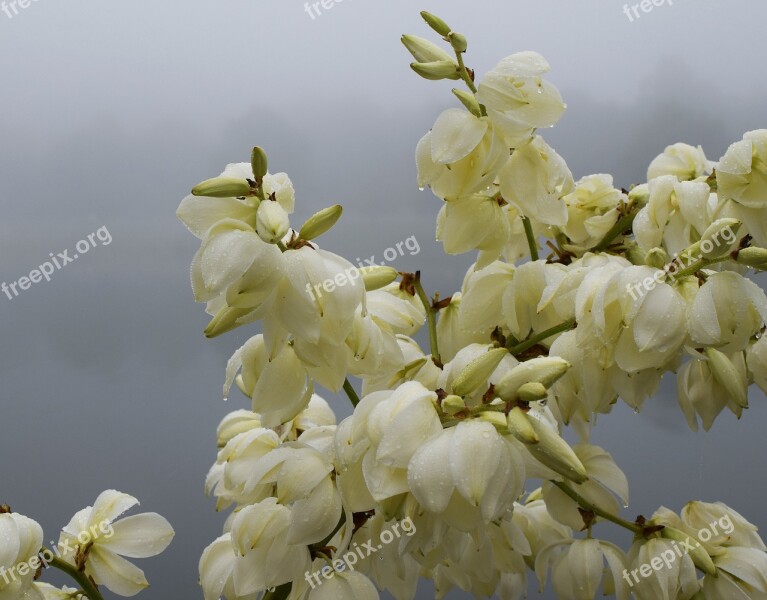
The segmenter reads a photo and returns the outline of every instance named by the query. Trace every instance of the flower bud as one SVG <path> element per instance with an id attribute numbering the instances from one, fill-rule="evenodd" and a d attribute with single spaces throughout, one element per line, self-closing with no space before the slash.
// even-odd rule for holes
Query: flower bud
<path id="1" fill-rule="evenodd" d="M 256 225 L 257 233 L 264 242 L 272 244 L 276 243 L 282 239 L 288 231 L 290 227 L 289 218 L 287 212 L 278 202 L 269 200 L 261 202 L 258 208 L 256 218 Z"/>
<path id="2" fill-rule="evenodd" d="M 191 193 L 195 196 L 202 196 L 220 198 L 227 198 L 247 196 L 252 194 L 251 186 L 246 180 L 226 177 L 218 177 L 204 181 L 193 188 Z"/>
<path id="3" fill-rule="evenodd" d="M 208 338 L 214 338 L 234 329 L 239 326 L 237 320 L 253 310 L 250 308 L 234 308 L 227 306 L 223 306 L 208 324 L 204 331 L 204 335 Z"/>
<path id="4" fill-rule="evenodd" d="M 664 248 L 656 247 L 648 251 L 645 257 L 645 265 L 658 269 L 663 269 L 670 261 L 670 257 Z"/>
<path id="5" fill-rule="evenodd" d="M 580 485 L 588 480 L 588 474 L 583 464 L 569 445 L 554 429 L 534 417 L 527 417 L 540 441 L 536 444 L 528 445 L 526 447 L 536 460 L 568 479 Z"/>
<path id="6" fill-rule="evenodd" d="M 433 61 L 435 62 L 419 63 L 420 62 L 411 63 L 411 68 L 422 77 L 428 80 L 436 81 L 446 79 L 456 80 L 460 78 L 456 63 L 449 61 Z"/>
<path id="7" fill-rule="evenodd" d="M 495 348 L 481 355 L 469 363 L 457 376 L 452 383 L 452 393 L 462 396 L 470 393 L 486 383 L 489 377 L 498 366 L 503 358 L 509 354 L 507 348 Z"/>
<path id="8" fill-rule="evenodd" d="M 426 63 L 438 61 L 447 61 L 454 62 L 453 57 L 447 52 L 427 39 L 418 36 L 406 34 L 402 36 L 401 40 L 403 44 L 415 59 L 418 63 Z"/>
<path id="9" fill-rule="evenodd" d="M 480 413 L 479 420 L 489 423 L 495 427 L 498 432 L 505 433 L 507 430 L 507 417 L 502 413 L 494 411 L 487 411 Z"/>
<path id="10" fill-rule="evenodd" d="M 394 281 L 399 276 L 399 272 L 391 266 L 382 266 L 378 265 L 374 266 L 363 267 L 359 269 L 366 291 L 374 291 L 385 287 Z"/>
<path id="11" fill-rule="evenodd" d="M 507 401 L 512 401 L 518 399 L 518 390 L 525 384 L 531 382 L 538 382 L 547 388 L 563 376 L 570 366 L 569 362 L 559 357 L 554 356 L 533 359 L 517 365 L 496 384 L 495 391 L 500 398 Z"/>
<path id="12" fill-rule="evenodd" d="M 251 163 L 254 176 L 259 183 L 268 172 L 268 160 L 265 151 L 260 147 L 257 146 L 252 149 Z"/>
<path id="13" fill-rule="evenodd" d="M 455 51 L 461 53 L 466 52 L 468 43 L 466 38 L 461 33 L 451 32 L 448 36 L 448 40 Z"/>
<path id="14" fill-rule="evenodd" d="M 737 263 L 756 268 L 767 268 L 767 248 L 749 247 L 739 251 L 737 255 Z"/>
<path id="15" fill-rule="evenodd" d="M 533 427 L 527 414 L 520 407 L 514 407 L 509 413 L 507 419 L 507 426 L 509 433 L 524 444 L 537 444 L 540 440 Z"/>
<path id="16" fill-rule="evenodd" d="M 696 567 L 707 574 L 717 577 L 717 569 L 707 550 L 698 542 L 694 540 L 686 533 L 675 528 L 666 526 L 660 533 L 663 538 L 683 543 L 689 549 L 691 545 L 693 549 L 688 552 Z"/>
<path id="17" fill-rule="evenodd" d="M 315 239 L 323 234 L 332 228 L 342 215 L 343 209 L 339 204 L 323 209 L 310 217 L 301 228 L 299 234 L 300 239 L 309 240 Z"/>
<path id="18" fill-rule="evenodd" d="M 708 259 L 712 259 L 720 257 L 726 254 L 729 249 L 736 240 L 736 236 L 738 231 L 742 225 L 741 221 L 731 218 L 723 218 L 717 220 L 710 225 L 703 234 L 700 241 L 701 257 Z"/>
<path id="19" fill-rule="evenodd" d="M 443 36 L 447 36 L 451 32 L 451 28 L 440 18 L 426 11 L 422 11 L 420 14 L 426 22 L 434 31 Z"/>
<path id="20" fill-rule="evenodd" d="M 545 386 L 539 382 L 530 382 L 521 386 L 517 392 L 520 400 L 524 402 L 535 402 L 547 397 L 548 392 Z"/>
<path id="21" fill-rule="evenodd" d="M 462 397 L 452 394 L 443 399 L 441 405 L 444 412 L 451 416 L 466 410 L 466 404 Z"/>
<path id="22" fill-rule="evenodd" d="M 706 348 L 705 353 L 709 361 L 709 365 L 712 373 L 716 381 L 725 388 L 737 405 L 743 408 L 748 408 L 748 396 L 747 383 L 740 374 L 727 356 L 720 351 L 713 348 Z"/>
<path id="23" fill-rule="evenodd" d="M 467 91 L 456 88 L 453 88 L 452 92 L 470 112 L 479 118 L 482 117 L 480 105 L 475 96 L 475 95 Z"/>

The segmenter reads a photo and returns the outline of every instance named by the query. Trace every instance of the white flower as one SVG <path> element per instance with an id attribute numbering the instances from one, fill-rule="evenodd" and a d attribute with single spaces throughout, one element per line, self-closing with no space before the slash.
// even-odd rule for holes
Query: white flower
<path id="1" fill-rule="evenodd" d="M 419 141 L 416 151 L 419 187 L 424 187 L 428 185 L 437 196 L 444 199 L 456 199 L 482 191 L 492 183 L 508 155 L 508 149 L 494 132 L 488 117 L 479 118 L 462 109 L 448 109 L 442 113 L 435 123 L 433 129 Z"/>
<path id="2" fill-rule="evenodd" d="M 387 328 L 396 334 L 413 335 L 419 330 L 426 320 L 426 314 L 422 303 L 418 298 L 401 289 L 399 284 L 395 282 L 383 288 L 366 294 L 366 307 L 369 313 L 378 324 Z"/>
<path id="3" fill-rule="evenodd" d="M 747 353 L 747 363 L 749 371 L 755 382 L 761 390 L 767 393 L 767 338 L 763 334 L 756 343 L 750 344 Z"/>
<path id="4" fill-rule="evenodd" d="M 744 407 L 736 402 L 733 395 L 715 375 L 712 369 L 710 361 L 696 358 L 686 363 L 681 367 L 677 379 L 678 401 L 692 431 L 698 431 L 698 417 L 700 417 L 704 431 L 709 431 L 717 417 L 726 406 L 740 419 Z M 739 352 L 724 358 L 730 362 L 742 381 L 744 391 L 747 384 L 747 375 L 743 353 Z"/>
<path id="5" fill-rule="evenodd" d="M 724 353 L 731 353 L 746 349 L 752 336 L 759 332 L 767 319 L 767 297 L 762 289 L 753 282 L 734 272 L 721 272 L 712 274 L 698 292 L 690 308 L 688 325 L 691 338 L 695 346 L 714 346 Z"/>
<path id="6" fill-rule="evenodd" d="M 16 513 L 0 514 L 0 600 L 42 600 L 42 594 L 32 585 L 35 573 L 40 565 L 38 554 L 43 543 L 43 531 L 39 524 L 31 519 Z M 36 566 L 33 561 L 37 561 Z"/>
<path id="7" fill-rule="evenodd" d="M 237 558 L 232 540 L 231 533 L 226 533 L 207 546 L 201 556 L 199 563 L 200 584 L 203 590 L 205 600 L 219 600 L 223 594 L 228 598 L 235 598 L 233 578 L 233 573 Z"/>
<path id="8" fill-rule="evenodd" d="M 275 244 L 283 238 L 288 232 L 290 228 L 289 215 L 278 201 L 265 200 L 260 203 L 257 211 L 256 226 L 256 231 L 263 241 L 269 244 Z"/>
<path id="9" fill-rule="evenodd" d="M 213 299 L 225 292 L 228 286 L 232 285 L 248 273 L 252 265 L 256 265 L 257 273 L 251 273 L 250 279 L 236 291 L 246 291 L 252 294 L 260 289 L 269 288 L 275 284 L 275 274 L 279 274 L 280 260 L 280 252 L 276 247 L 264 243 L 250 226 L 240 221 L 226 219 L 219 222 L 208 231 L 200 248 L 193 259 L 191 275 L 195 301 L 204 302 Z"/>
<path id="10" fill-rule="evenodd" d="M 322 581 L 322 585 L 316 587 L 310 591 L 307 600 L 378 600 L 379 596 L 378 591 L 370 580 L 364 575 L 358 572 L 334 572 L 330 579 Z"/>
<path id="11" fill-rule="evenodd" d="M 500 206 L 495 194 L 475 194 L 465 197 L 447 201 L 440 211 L 437 223 L 437 240 L 443 242 L 444 249 L 447 254 L 459 254 L 474 250 L 481 250 L 491 254 L 496 258 L 500 255 L 503 248 L 508 242 L 511 230 L 506 208 Z"/>
<path id="12" fill-rule="evenodd" d="M 411 491 L 420 504 L 429 511 L 439 514 L 454 527 L 467 532 L 477 517 L 487 522 L 498 517 L 506 511 L 510 502 L 521 494 L 525 476 L 524 464 L 516 449 L 508 444 L 490 423 L 474 420 L 461 422 L 455 428 L 447 429 L 421 446 L 413 456 L 408 468 L 407 478 Z"/>
<path id="13" fill-rule="evenodd" d="M 495 127 L 503 134 L 506 144 L 511 148 L 516 148 L 532 136 L 537 128 L 551 127 L 560 119 L 565 109 L 565 105 L 556 87 L 541 77 L 551 69 L 544 57 L 534 52 L 520 52 L 507 57 L 497 64 L 495 68 L 488 72 L 479 83 L 477 98 L 487 108 L 489 117 Z"/>
<path id="14" fill-rule="evenodd" d="M 499 323 L 503 296 L 508 285 L 513 279 L 515 270 L 514 266 L 497 260 L 483 269 L 478 269 L 475 264 L 468 272 L 463 283 L 461 302 L 459 309 L 459 324 L 466 331 L 486 333 L 488 336 Z"/>
<path id="15" fill-rule="evenodd" d="M 630 595 L 629 586 L 623 578 L 627 559 L 623 551 L 609 542 L 593 539 L 558 541 L 542 550 L 536 561 L 535 569 L 538 575 L 542 591 L 545 585 L 547 568 L 551 565 L 553 586 L 559 600 L 595 600 L 604 580 L 605 589 L 604 595 L 610 594 L 619 600 L 629 600 Z M 605 570 L 605 562 L 609 568 Z"/>
<path id="16" fill-rule="evenodd" d="M 669 540 L 658 538 L 647 540 L 637 540 L 628 555 L 628 566 L 622 577 L 631 584 L 631 592 L 637 600 L 690 600 L 699 588 L 695 567 L 691 555 L 684 553 L 680 558 L 676 549 L 678 544 Z M 668 562 L 664 562 L 663 556 L 668 557 Z"/>
<path id="17" fill-rule="evenodd" d="M 278 504 L 275 498 L 269 498 L 257 504 L 245 507 L 236 514 L 232 523 L 232 539 L 238 556 L 233 571 L 233 586 L 237 596 L 245 596 L 303 578 L 305 572 L 309 570 L 311 562 L 308 546 L 302 544 L 296 545 L 288 543 L 286 535 L 291 525 L 293 518 L 291 508 Z"/>
<path id="18" fill-rule="evenodd" d="M 461 349 L 471 344 L 484 342 L 490 339 L 489 334 L 475 331 L 469 331 L 463 328 L 460 313 L 462 301 L 462 294 L 458 291 L 450 299 L 450 303 L 440 311 L 437 326 L 437 333 L 441 358 L 443 362 L 452 360 Z"/>
<path id="19" fill-rule="evenodd" d="M 521 214 L 546 224 L 565 227 L 568 217 L 567 204 L 561 199 L 574 189 L 573 177 L 564 160 L 539 136 L 535 136 L 532 140 L 517 148 L 499 174 L 500 187 L 503 198 L 515 206 Z"/>
<path id="20" fill-rule="evenodd" d="M 649 166 L 647 176 L 648 181 L 662 176 L 673 175 L 680 181 L 690 181 L 711 173 L 712 169 L 712 163 L 708 161 L 701 146 L 694 147 L 684 143 L 678 143 L 666 147 L 663 153 L 656 157 Z"/>
<path id="21" fill-rule="evenodd" d="M 45 600 L 87 600 L 86 596 L 79 593 L 78 590 L 70 587 L 57 588 L 49 584 L 38 582 L 34 584 L 34 588 L 40 593 Z"/>
<path id="22" fill-rule="evenodd" d="M 576 183 L 574 191 L 564 196 L 563 200 L 567 206 L 568 216 L 566 226 L 562 229 L 566 236 L 572 241 L 574 246 L 586 249 L 597 245 L 615 224 L 620 216 L 618 209 L 621 202 L 628 202 L 627 198 L 620 190 L 613 188 L 613 178 L 609 175 L 593 175 L 583 178 Z M 569 245 L 565 249 L 571 250 Z"/>
<path id="23" fill-rule="evenodd" d="M 285 276 L 276 287 L 274 313 L 266 316 L 265 327 L 281 328 L 311 344 L 317 344 L 321 340 L 338 346 L 342 345 L 351 331 L 357 307 L 364 301 L 364 288 L 358 269 L 338 255 L 310 246 L 305 246 L 296 250 L 289 250 L 283 254 L 285 265 Z M 277 323 L 272 322 L 276 317 Z"/>
<path id="24" fill-rule="evenodd" d="M 167 520 L 155 513 L 144 513 L 127 517 L 117 521 L 118 517 L 139 503 L 136 498 L 114 490 L 108 490 L 99 495 L 94 504 L 76 513 L 62 531 L 59 544 L 63 559 L 75 566 L 83 556 L 85 573 L 99 585 L 103 585 L 114 593 L 123 596 L 134 596 L 149 585 L 142 571 L 124 558 L 147 558 L 161 553 L 167 548 L 175 534 Z"/>
<path id="25" fill-rule="evenodd" d="M 731 199 L 747 208 L 767 208 L 767 129 L 746 132 L 742 141 L 732 144 L 716 168 L 718 192 L 724 199 Z"/>

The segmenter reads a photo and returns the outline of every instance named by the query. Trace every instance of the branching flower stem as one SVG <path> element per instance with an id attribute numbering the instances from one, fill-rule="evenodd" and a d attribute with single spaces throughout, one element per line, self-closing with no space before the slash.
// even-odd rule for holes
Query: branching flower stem
<path id="1" fill-rule="evenodd" d="M 539 260 L 539 256 L 537 242 L 532 227 L 529 217 L 523 216 L 521 218 L 524 228 L 527 239 L 528 244 L 530 251 L 531 260 L 535 261 Z"/>
<path id="2" fill-rule="evenodd" d="M 581 496 L 566 484 L 562 482 L 553 481 L 551 482 L 578 504 L 581 508 L 594 514 L 595 515 L 620 526 L 636 534 L 642 534 L 644 530 L 638 525 L 627 521 L 600 509 Z"/>
<path id="3" fill-rule="evenodd" d="M 360 399 L 356 391 L 353 387 L 348 378 L 346 378 L 343 385 L 343 389 L 350 401 L 355 408 L 359 403 Z"/>
<path id="4" fill-rule="evenodd" d="M 571 319 L 542 332 L 526 340 L 508 348 L 510 353 L 516 357 L 541 342 L 556 334 L 568 331 L 577 325 L 575 319 Z"/>
<path id="5" fill-rule="evenodd" d="M 56 557 L 47 562 L 49 565 L 65 573 L 75 580 L 89 600 L 104 600 L 97 587 L 85 572 L 79 570 L 60 558 Z"/>

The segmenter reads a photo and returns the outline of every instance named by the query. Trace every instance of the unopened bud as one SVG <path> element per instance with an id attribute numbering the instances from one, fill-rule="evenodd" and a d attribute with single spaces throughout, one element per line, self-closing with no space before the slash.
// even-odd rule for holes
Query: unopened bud
<path id="1" fill-rule="evenodd" d="M 260 182 L 267 173 L 268 171 L 268 161 L 266 153 L 262 148 L 257 146 L 253 148 L 251 159 L 252 170 L 256 181 Z"/>
<path id="2" fill-rule="evenodd" d="M 474 94 L 467 91 L 456 88 L 452 89 L 453 93 L 469 111 L 477 117 L 482 117 L 480 105 Z"/>
<path id="3" fill-rule="evenodd" d="M 366 291 L 374 291 L 384 287 L 395 281 L 399 274 L 397 270 L 389 266 L 378 266 L 373 266 L 363 267 L 359 269 Z"/>
<path id="4" fill-rule="evenodd" d="M 531 382 L 538 382 L 548 389 L 555 382 L 566 373 L 570 366 L 569 362 L 560 357 L 543 357 L 530 360 L 517 365 L 496 384 L 495 391 L 500 398 L 507 401 L 512 401 L 518 399 L 518 390 L 525 384 Z"/>
<path id="5" fill-rule="evenodd" d="M 756 247 L 747 247 L 737 252 L 737 263 L 756 268 L 767 268 L 767 249 Z"/>
<path id="6" fill-rule="evenodd" d="M 702 257 L 708 259 L 714 259 L 722 256 L 728 252 L 730 248 L 737 238 L 737 234 L 742 225 L 741 221 L 731 218 L 723 218 L 717 220 L 710 225 L 703 234 L 700 241 L 700 249 Z"/>
<path id="7" fill-rule="evenodd" d="M 507 348 L 495 348 L 484 353 L 469 363 L 457 376 L 452 383 L 452 393 L 462 396 L 470 393 L 486 383 L 488 379 L 498 366 L 503 358 L 509 355 Z"/>
<path id="8" fill-rule="evenodd" d="M 451 32 L 448 36 L 448 40 L 455 51 L 461 53 L 466 52 L 468 43 L 466 38 L 461 33 Z"/>
<path id="9" fill-rule="evenodd" d="M 720 351 L 713 348 L 706 348 L 705 353 L 708 359 L 710 368 L 714 378 L 727 392 L 739 407 L 748 408 L 748 396 L 747 383 L 727 356 Z"/>
<path id="10" fill-rule="evenodd" d="M 523 385 L 519 388 L 517 393 L 520 400 L 524 402 L 535 402 L 547 397 L 548 393 L 546 387 L 539 382 L 531 382 Z"/>
<path id="11" fill-rule="evenodd" d="M 564 477 L 580 485 L 588 480 L 588 474 L 583 464 L 569 445 L 563 438 L 549 426 L 541 422 L 537 418 L 529 417 L 530 422 L 536 434 L 539 438 L 539 443 L 525 446 L 535 459 Z"/>
<path id="12" fill-rule="evenodd" d="M 213 338 L 232 330 L 239 326 L 237 320 L 249 313 L 252 312 L 252 308 L 234 308 L 227 306 L 223 306 L 209 323 L 204 332 L 205 336 L 209 338 Z"/>
<path id="13" fill-rule="evenodd" d="M 442 36 L 447 36 L 451 32 L 451 28 L 440 18 L 426 11 L 422 11 L 420 14 L 429 26 L 436 32 Z"/>
<path id="14" fill-rule="evenodd" d="M 514 407 L 509 413 L 507 419 L 507 426 L 509 433 L 524 444 L 537 444 L 540 440 L 533 427 L 527 414 L 519 407 Z"/>
<path id="15" fill-rule="evenodd" d="M 670 261 L 670 257 L 664 248 L 656 247 L 648 251 L 645 257 L 645 265 L 658 269 L 663 269 Z"/>
<path id="16" fill-rule="evenodd" d="M 323 209 L 313 215 L 304 223 L 299 232 L 299 238 L 306 240 L 310 240 L 315 239 L 331 229 L 341 217 L 343 210 L 342 206 L 337 204 L 333 206 Z"/>
<path id="17" fill-rule="evenodd" d="M 661 532 L 661 536 L 666 539 L 682 543 L 687 548 L 695 566 L 705 573 L 712 576 L 717 576 L 717 568 L 708 552 L 698 541 L 691 538 L 687 533 L 671 527 L 666 526 Z"/>
<path id="18" fill-rule="evenodd" d="M 449 61 L 453 62 L 453 57 L 447 52 L 432 42 L 424 38 L 418 36 L 406 34 L 402 36 L 401 40 L 403 44 L 415 59 L 418 63 L 426 63 L 438 61 Z"/>
<path id="19" fill-rule="evenodd" d="M 289 217 L 284 208 L 276 201 L 267 200 L 261 202 L 257 210 L 256 219 L 256 228 L 259 236 L 265 243 L 274 244 L 281 240 L 286 234 L 290 228 Z"/>
<path id="20" fill-rule="evenodd" d="M 227 198 L 248 196 L 252 194 L 251 186 L 246 180 L 242 179 L 223 177 L 217 177 L 205 181 L 199 184 L 192 189 L 192 195 L 219 198 Z"/>
<path id="21" fill-rule="evenodd" d="M 505 433 L 507 430 L 507 421 L 506 417 L 503 413 L 494 411 L 487 411 L 480 413 L 479 420 L 487 422 L 494 426 L 498 432 Z"/>
<path id="22" fill-rule="evenodd" d="M 465 401 L 459 396 L 452 394 L 443 399 L 441 405 L 444 412 L 452 416 L 465 410 L 466 406 Z"/>
<path id="23" fill-rule="evenodd" d="M 460 78 L 456 63 L 449 61 L 434 61 L 436 62 L 418 63 L 420 62 L 411 63 L 411 68 L 418 74 L 425 79 L 434 81 L 448 79 L 456 80 Z"/>

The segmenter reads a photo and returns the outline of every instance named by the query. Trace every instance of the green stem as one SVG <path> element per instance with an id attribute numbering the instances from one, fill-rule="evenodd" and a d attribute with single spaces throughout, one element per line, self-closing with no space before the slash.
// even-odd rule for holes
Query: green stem
<path id="1" fill-rule="evenodd" d="M 521 216 L 530 251 L 531 260 L 535 261 L 539 260 L 539 257 L 537 241 L 534 234 L 531 223 L 529 218 L 525 216 Z"/>
<path id="2" fill-rule="evenodd" d="M 458 62 L 460 75 L 472 93 L 477 94 L 477 89 L 468 72 L 465 66 L 463 58 L 463 53 L 455 51 L 456 57 Z"/>
<path id="3" fill-rule="evenodd" d="M 75 580 L 89 600 L 104 600 L 97 587 L 84 571 L 79 571 L 72 565 L 55 556 L 49 563 L 49 565 L 65 573 Z"/>
<path id="4" fill-rule="evenodd" d="M 610 229 L 601 242 L 592 248 L 593 251 L 600 252 L 607 249 L 616 237 L 622 234 L 631 227 L 641 207 L 636 207 L 627 214 L 619 219 L 614 226 Z"/>
<path id="5" fill-rule="evenodd" d="M 571 319 L 542 332 L 520 343 L 510 347 L 509 348 L 510 353 L 515 356 L 521 354 L 532 347 L 554 335 L 567 331 L 576 326 L 576 322 L 575 319 Z"/>
<path id="6" fill-rule="evenodd" d="M 436 314 L 438 311 L 433 307 L 432 303 L 427 296 L 420 280 L 420 273 L 417 273 L 415 278 L 414 285 L 416 292 L 424 307 L 425 307 L 429 332 L 430 346 L 432 357 L 435 362 L 441 364 L 441 360 L 439 352 L 436 324 Z"/>
<path id="7" fill-rule="evenodd" d="M 343 389 L 353 406 L 355 407 L 360 403 L 360 399 L 356 391 L 353 387 L 348 378 L 346 378 L 343 385 Z"/>
<path id="8" fill-rule="evenodd" d="M 609 513 L 595 506 L 588 501 L 573 490 L 566 484 L 562 482 L 553 481 L 551 482 L 578 504 L 582 508 L 604 519 L 620 526 L 637 534 L 641 534 L 643 530 L 639 525 L 627 521 Z"/>
<path id="9" fill-rule="evenodd" d="M 678 272 L 669 275 L 669 277 L 675 279 L 693 275 L 702 269 L 714 264 L 727 261 L 732 257 L 727 255 L 714 259 L 709 259 L 701 258 L 693 264 L 686 268 Z"/>

